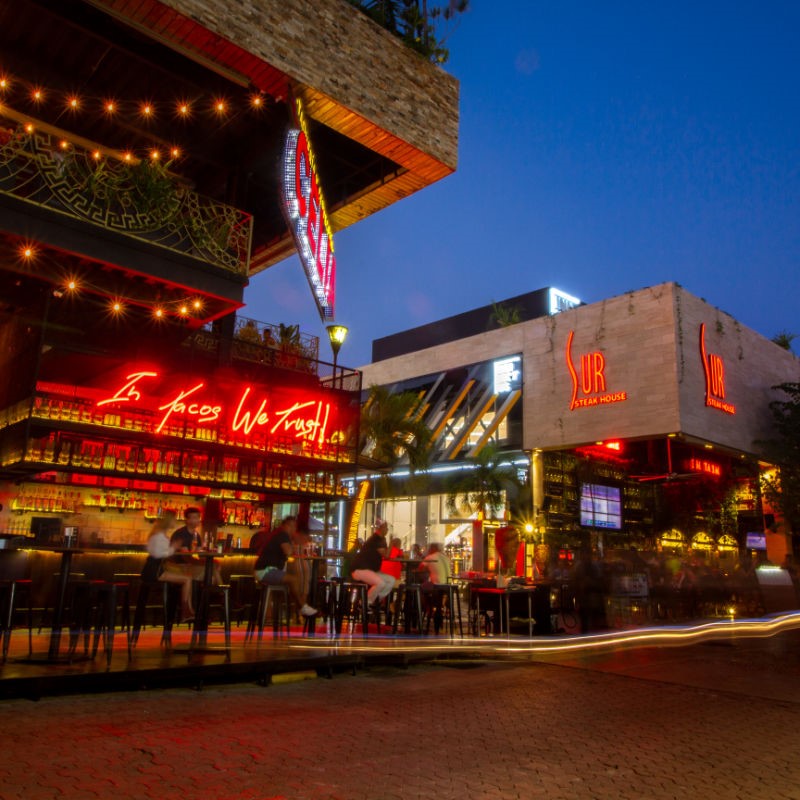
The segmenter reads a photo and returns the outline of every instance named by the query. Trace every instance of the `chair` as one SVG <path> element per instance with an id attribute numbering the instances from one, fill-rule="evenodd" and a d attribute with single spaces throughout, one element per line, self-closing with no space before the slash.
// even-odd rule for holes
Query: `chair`
<path id="1" fill-rule="evenodd" d="M 421 633 L 423 629 L 423 613 L 421 589 L 420 584 L 401 584 L 397 589 L 397 598 L 395 602 L 395 613 L 392 626 L 393 633 L 397 633 L 401 615 L 403 623 L 404 632 L 407 634 L 411 631 L 412 623 L 417 631 Z"/>
<path id="2" fill-rule="evenodd" d="M 258 633 L 258 641 L 261 642 L 267 613 L 271 601 L 273 608 L 273 638 L 277 638 L 285 626 L 286 636 L 290 636 L 290 600 L 288 586 L 281 584 L 276 585 L 259 583 L 260 595 L 251 617 L 244 641 L 250 641 L 253 637 L 257 627 Z"/>
<path id="3" fill-rule="evenodd" d="M 435 633 L 439 634 L 436 628 L 437 615 L 442 614 L 442 620 L 446 619 L 448 625 L 450 638 L 455 636 L 456 618 L 458 623 L 459 635 L 463 639 L 463 624 L 462 620 L 459 587 L 451 583 L 446 584 L 435 584 L 429 594 L 430 601 L 426 608 L 424 630 L 427 635 L 429 631 L 432 616 L 434 619 Z M 446 608 L 443 601 L 447 599 Z"/>
<path id="4" fill-rule="evenodd" d="M 210 611 L 210 601 L 212 595 L 217 594 L 221 596 L 222 602 L 222 611 L 225 640 L 225 650 L 227 658 L 230 659 L 231 647 L 231 617 L 230 590 L 231 588 L 229 584 L 218 584 L 204 587 L 202 591 L 207 593 L 202 601 L 208 603 L 208 611 Z M 196 648 L 198 640 L 205 633 L 198 630 L 196 625 L 192 626 L 192 634 L 189 647 L 189 656 L 193 653 Z"/>
<path id="5" fill-rule="evenodd" d="M 129 659 L 131 654 L 131 627 L 130 620 L 129 583 L 122 581 L 91 580 L 76 583 L 74 590 L 74 604 L 72 610 L 72 618 L 69 653 L 74 655 L 82 633 L 84 637 L 84 653 L 88 654 L 90 638 L 93 632 L 93 640 L 91 658 L 95 659 L 101 638 L 103 638 L 106 666 L 110 669 L 116 628 L 117 616 L 121 603 L 122 613 L 122 627 L 126 630 Z"/>
<path id="6" fill-rule="evenodd" d="M 27 592 L 28 604 L 28 612 L 27 616 L 28 624 L 29 657 L 32 652 L 32 636 L 33 620 L 32 597 L 32 581 L 27 579 L 0 580 L 0 632 L 2 632 L 2 663 L 5 663 L 10 643 L 11 632 L 14 624 L 14 619 L 17 597 L 21 591 Z"/>
<path id="7" fill-rule="evenodd" d="M 335 623 L 335 630 L 337 635 L 341 633 L 345 619 L 352 624 L 354 631 L 356 623 L 360 619 L 363 635 L 368 637 L 368 615 L 369 611 L 368 600 L 368 585 L 362 582 L 350 580 L 345 580 L 337 584 Z"/>

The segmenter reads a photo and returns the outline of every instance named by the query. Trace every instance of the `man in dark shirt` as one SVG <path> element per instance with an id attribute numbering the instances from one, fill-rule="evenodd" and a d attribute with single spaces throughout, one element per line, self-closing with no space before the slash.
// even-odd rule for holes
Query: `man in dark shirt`
<path id="1" fill-rule="evenodd" d="M 362 548 L 351 561 L 351 573 L 354 580 L 361 581 L 370 585 L 367 596 L 369 604 L 383 599 L 390 593 L 396 582 L 394 577 L 380 571 L 381 563 L 387 551 L 387 542 L 384 534 L 386 527 L 379 526 L 367 540 Z"/>
<path id="2" fill-rule="evenodd" d="M 307 604 L 307 597 L 302 591 L 300 576 L 286 572 L 287 560 L 292 554 L 292 539 L 296 531 L 296 518 L 291 516 L 284 519 L 263 547 L 256 561 L 254 572 L 257 581 L 271 585 L 286 585 L 298 607 L 301 615 L 306 616 L 316 616 L 317 610 Z"/>

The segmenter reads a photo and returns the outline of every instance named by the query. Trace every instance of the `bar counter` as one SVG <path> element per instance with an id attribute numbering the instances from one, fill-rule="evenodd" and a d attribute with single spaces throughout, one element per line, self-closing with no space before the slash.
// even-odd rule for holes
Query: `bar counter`
<path id="1" fill-rule="evenodd" d="M 61 554 L 45 546 L 39 547 L 32 545 L 15 549 L 0 550 L 0 579 L 30 579 L 32 583 L 32 603 L 35 608 L 42 608 L 52 601 L 56 583 L 54 576 L 60 572 Z M 80 545 L 72 560 L 71 569 L 74 573 L 79 573 L 90 579 L 111 580 L 115 574 L 140 574 L 147 556 L 145 545 L 104 545 L 98 548 Z M 233 552 L 220 554 L 216 557 L 220 565 L 223 582 L 228 582 L 231 575 L 252 575 L 256 556 L 243 550 L 234 550 Z"/>

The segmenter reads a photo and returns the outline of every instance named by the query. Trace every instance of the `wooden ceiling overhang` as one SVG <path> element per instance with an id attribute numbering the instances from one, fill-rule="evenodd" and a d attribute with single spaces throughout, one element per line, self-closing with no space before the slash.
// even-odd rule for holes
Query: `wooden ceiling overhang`
<path id="1" fill-rule="evenodd" d="M 206 0 L 89 0 L 90 4 L 242 86 L 252 86 L 280 100 L 293 96 L 303 100 L 306 115 L 397 166 L 370 183 L 327 205 L 334 231 L 340 230 L 453 173 L 457 165 L 458 81 L 410 50 L 343 0 L 266 0 L 236 5 Z M 295 249 L 289 230 L 252 252 L 251 275 L 289 256 Z M 313 54 L 323 48 L 329 69 L 314 71 Z M 301 41 L 289 33 L 298 28 L 304 33 Z M 379 91 L 370 91 L 377 83 Z"/>

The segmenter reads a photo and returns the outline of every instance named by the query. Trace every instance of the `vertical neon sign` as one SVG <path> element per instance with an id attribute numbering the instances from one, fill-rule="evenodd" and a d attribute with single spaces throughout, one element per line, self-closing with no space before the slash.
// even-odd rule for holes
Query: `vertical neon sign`
<path id="1" fill-rule="evenodd" d="M 720 355 L 707 353 L 705 337 L 706 329 L 704 322 L 700 326 L 700 351 L 705 377 L 705 405 L 732 415 L 735 414 L 735 406 L 726 400 L 725 377 L 724 361 Z"/>

